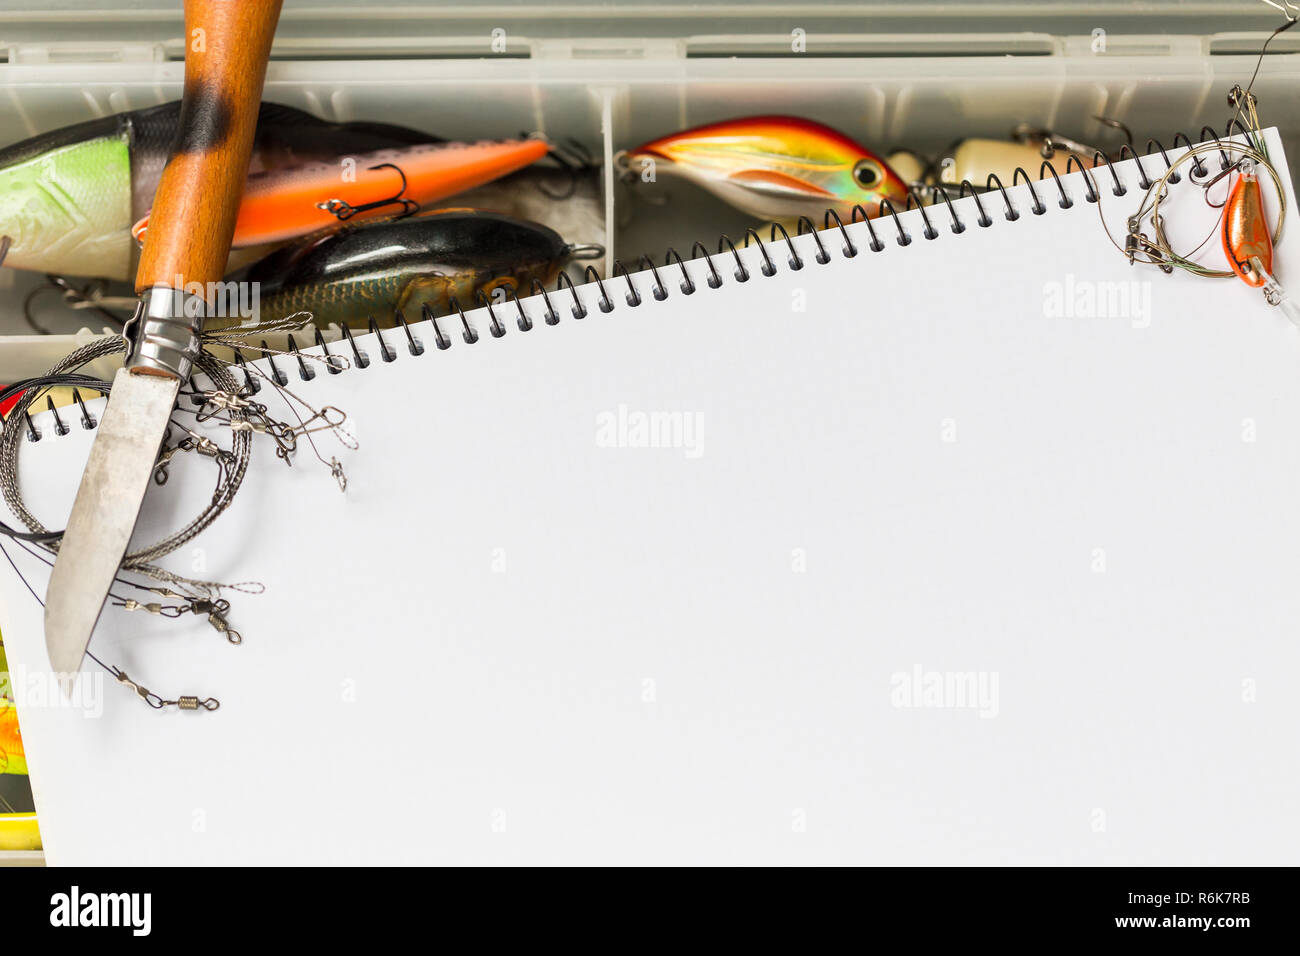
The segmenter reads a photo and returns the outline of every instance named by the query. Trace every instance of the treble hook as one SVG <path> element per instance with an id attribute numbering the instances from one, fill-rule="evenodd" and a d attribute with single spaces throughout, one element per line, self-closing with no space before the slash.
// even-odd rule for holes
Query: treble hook
<path id="1" fill-rule="evenodd" d="M 1012 130 L 1011 137 L 1013 141 L 1029 145 L 1038 145 L 1039 151 L 1044 158 L 1049 159 L 1059 150 L 1084 154 L 1092 152 L 1092 147 L 1057 133 L 1047 128 L 1035 127 L 1028 123 L 1020 123 Z"/>
<path id="2" fill-rule="evenodd" d="M 40 295 L 54 291 L 60 292 L 64 304 L 74 310 L 91 310 L 115 326 L 124 327 L 127 321 L 107 310 L 102 303 L 112 301 L 115 305 L 119 303 L 127 307 L 126 300 L 103 296 L 103 282 L 91 282 L 82 289 L 77 289 L 67 278 L 53 274 L 46 274 L 47 285 L 34 287 L 24 299 L 22 310 L 24 318 L 30 328 L 39 334 L 47 335 L 51 332 L 36 321 L 33 304 Z M 9 250 L 6 244 L 3 252 Z"/>
<path id="3" fill-rule="evenodd" d="M 1248 165 L 1253 165 L 1248 158 L 1243 157 L 1235 163 L 1231 164 L 1223 169 L 1212 178 L 1205 182 L 1202 187 L 1206 203 L 1212 208 L 1221 209 L 1226 205 L 1227 198 L 1221 203 L 1215 204 L 1209 197 L 1209 189 L 1222 179 L 1234 172 L 1245 172 Z"/>
<path id="4" fill-rule="evenodd" d="M 1124 135 L 1131 149 L 1134 143 L 1134 137 L 1129 127 L 1121 121 L 1101 115 L 1093 115 L 1092 118 L 1103 125 L 1107 127 L 1121 131 Z"/>
<path id="5" fill-rule="evenodd" d="M 561 201 L 569 199 L 576 193 L 580 178 L 585 172 L 593 167 L 592 158 L 585 148 L 576 140 L 571 138 L 566 140 L 564 146 L 549 144 L 548 156 L 569 176 L 568 187 L 562 191 L 553 191 L 540 182 L 536 186 L 539 192 L 551 199 Z"/>
<path id="6" fill-rule="evenodd" d="M 332 214 L 340 221 L 346 221 L 359 213 L 391 205 L 400 205 L 403 211 L 393 218 L 400 219 L 412 215 L 420 209 L 419 204 L 412 199 L 404 197 L 408 187 L 406 177 L 402 169 L 396 164 L 385 162 L 367 168 L 371 171 L 386 168 L 395 169 L 401 180 L 401 187 L 394 196 L 359 205 L 353 205 L 343 200 L 335 198 L 316 203 L 316 207 Z"/>

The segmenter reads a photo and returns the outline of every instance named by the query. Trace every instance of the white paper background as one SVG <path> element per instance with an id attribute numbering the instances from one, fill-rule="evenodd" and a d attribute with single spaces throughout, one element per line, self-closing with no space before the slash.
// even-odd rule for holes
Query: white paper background
<path id="1" fill-rule="evenodd" d="M 628 308 L 622 278 L 605 283 L 617 309 L 572 320 L 567 293 L 552 296 L 561 324 L 508 333 L 465 346 L 451 321 L 452 348 L 410 356 L 394 332 L 398 360 L 374 365 L 302 384 L 288 362 L 295 392 L 346 409 L 361 441 L 345 496 L 306 450 L 289 470 L 262 440 L 235 507 L 169 567 L 267 584 L 263 597 L 230 596 L 243 647 L 230 647 L 206 624 L 106 610 L 92 649 L 157 691 L 219 696 L 218 713 L 155 713 L 106 682 L 100 718 L 34 703 L 20 711 L 43 834 L 51 863 L 441 862 L 1016 863 L 1290 863 L 1297 854 L 1300 573 L 1300 333 L 1243 284 L 1130 268 L 1105 239 L 1092 204 L 1062 211 L 1045 183 L 1046 214 L 1033 216 L 1023 186 L 1012 194 L 1024 215 L 980 229 L 970 199 L 957 206 L 971 228 L 925 241 L 915 212 L 903 219 L 916 241 L 900 249 L 889 221 L 876 224 L 888 247 L 843 258 L 837 233 L 823 233 L 833 260 L 791 271 L 776 243 L 777 276 L 734 282 L 729 255 L 716 258 L 725 286 L 681 295 L 677 267 L 659 269 L 671 295 Z M 53 527 L 66 512 L 93 432 L 23 447 L 24 494 Z M 1045 317 L 1045 283 L 1147 281 L 1151 317 Z M 701 425 L 699 451 L 598 446 L 598 415 L 681 411 Z M 896 707 L 896 677 L 915 670 L 995 675 L 996 708 Z M 11 663 L 29 677 L 46 665 L 39 607 L 4 568 L 3 634 Z M 140 535 L 155 538 L 201 507 L 213 480 L 204 463 L 182 461 L 167 488 L 150 494 Z M 1300 245 L 1280 245 L 1278 275 L 1300 287 Z M 1138 201 L 1133 192 L 1101 205 L 1119 223 Z M 45 575 L 18 555 L 43 592 Z"/>

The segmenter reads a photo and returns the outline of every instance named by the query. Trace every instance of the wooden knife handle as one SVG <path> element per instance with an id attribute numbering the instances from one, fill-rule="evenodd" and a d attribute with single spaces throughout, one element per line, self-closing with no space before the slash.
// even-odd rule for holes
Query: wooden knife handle
<path id="1" fill-rule="evenodd" d="M 185 77 L 179 131 L 156 193 L 136 277 L 137 293 L 158 285 L 174 288 L 219 281 L 224 273 L 248 166 L 271 43 L 280 12 L 281 0 L 185 0 Z"/>

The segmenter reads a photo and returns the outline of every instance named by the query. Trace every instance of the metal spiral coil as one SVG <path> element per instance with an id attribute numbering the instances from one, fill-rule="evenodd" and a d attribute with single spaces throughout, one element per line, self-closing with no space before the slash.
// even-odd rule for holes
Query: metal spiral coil
<path id="1" fill-rule="evenodd" d="M 576 321 L 589 317 L 592 305 L 606 315 L 618 307 L 606 283 L 621 280 L 628 308 L 643 304 L 647 293 L 658 302 L 673 295 L 662 270 L 677 268 L 681 276 L 676 289 L 683 295 L 695 294 L 701 277 L 688 264 L 701 263 L 706 271 L 703 284 L 716 290 L 727 281 L 715 258 L 728 253 L 734 263 L 731 279 L 745 284 L 755 275 L 739 251 L 756 245 L 761 261 L 756 272 L 766 278 L 777 274 L 779 266 L 771 250 L 782 240 L 787 247 L 786 268 L 797 272 L 807 265 L 793 239 L 807 234 L 816 246 L 815 263 L 828 264 L 833 257 L 829 234 L 839 231 L 839 254 L 848 260 L 864 252 L 847 227 L 862 222 L 869 238 L 864 250 L 877 253 L 886 249 L 887 219 L 891 220 L 897 245 L 906 247 L 915 240 L 893 202 L 881 199 L 873 216 L 862 204 L 854 205 L 848 225 L 835 208 L 826 209 L 820 230 L 809 216 L 800 216 L 794 238 L 781 223 L 771 223 L 766 242 L 755 227 L 747 228 L 739 246 L 729 235 L 720 235 L 715 253 L 696 240 L 687 259 L 670 246 L 659 264 L 650 255 L 641 255 L 633 268 L 617 258 L 605 277 L 587 265 L 583 277 L 596 299 L 587 298 L 567 273 L 561 272 L 551 289 L 534 278 L 525 300 L 542 306 L 541 324 L 555 325 L 562 321 L 557 296 L 567 296 L 567 310 Z M 1100 168 L 1108 170 L 1113 195 L 1123 197 L 1130 190 L 1115 168 L 1116 162 L 1129 161 L 1136 167 L 1137 183 L 1145 191 L 1153 183 L 1145 163 L 1162 160 L 1166 171 L 1173 167 L 1166 146 L 1152 137 L 1141 154 L 1129 144 L 1122 145 L 1116 160 L 1103 150 L 1094 151 L 1091 167 L 1073 151 L 1067 156 L 1063 173 L 1049 159 L 1042 162 L 1035 177 L 1023 167 L 1015 167 L 1010 189 L 992 172 L 981 189 L 966 178 L 957 187 L 956 199 L 973 198 L 978 215 L 975 224 L 987 229 L 996 223 L 984 201 L 990 193 L 999 193 L 1005 221 L 1016 222 L 1023 213 L 1012 199 L 1011 189 L 1024 184 L 1030 197 L 1029 211 L 1038 216 L 1050 211 L 1038 187 L 1050 179 L 1060 208 L 1071 209 L 1076 202 L 1061 177 L 1077 171 L 1083 174 L 1085 202 L 1099 203 Z M 514 327 L 521 333 L 534 330 L 538 316 L 511 287 L 502 287 L 503 301 L 478 290 L 473 304 L 487 313 L 487 327 L 492 338 L 502 338 Z M 919 210 L 922 237 L 932 241 L 942 234 L 931 214 L 942 202 L 952 234 L 962 234 L 971 224 L 960 215 L 947 187 L 936 187 L 928 205 L 916 188 L 910 186 L 904 211 Z M 374 316 L 367 316 L 367 327 L 384 363 L 394 362 L 399 349 L 385 335 L 401 336 L 411 357 L 425 355 L 427 348 L 398 309 L 391 328 L 382 329 Z M 448 315 L 438 317 L 427 303 L 421 307 L 421 319 L 429 324 L 437 351 L 449 349 L 454 343 L 444 324 L 459 321 L 463 343 L 474 346 L 481 338 L 460 302 L 452 298 Z M 372 358 L 358 343 L 346 322 L 332 348 L 318 328 L 312 335 L 329 374 L 339 374 L 345 369 L 327 359 L 334 354 L 349 356 L 355 368 L 368 369 Z M 304 381 L 314 378 L 317 372 L 302 358 L 297 341 L 289 335 L 287 352 L 296 360 L 298 375 Z M 1201 141 L 1218 144 L 1222 171 L 1231 165 L 1224 139 L 1207 125 L 1200 130 Z M 273 380 L 285 386 L 290 378 L 263 342 L 266 365 Z M 253 394 L 260 387 L 256 377 L 247 372 L 245 356 L 234 347 L 234 364 L 242 370 L 245 387 Z M 1189 178 L 1200 183 L 1211 173 L 1201 157 L 1193 159 Z M 29 442 L 43 439 L 25 407 L 21 413 Z M 1250 133 L 1235 116 L 1224 129 L 1224 138 Z M 74 391 L 84 428 L 96 425 L 79 393 Z M 1172 149 L 1196 145 L 1181 131 L 1172 138 Z M 53 417 L 55 434 L 64 435 L 71 429 L 55 411 Z M 639 276 L 649 274 L 650 288 L 638 287 Z M 501 315 L 513 305 L 513 323 Z"/>
<path id="2" fill-rule="evenodd" d="M 785 267 L 796 272 L 809 264 L 793 240 L 809 235 L 816 251 L 812 261 L 825 265 L 832 260 L 837 244 L 827 240 L 838 231 L 838 253 L 846 260 L 864 252 L 847 227 L 861 222 L 868 232 L 867 252 L 883 252 L 891 228 L 897 245 L 907 247 L 917 238 L 900 213 L 919 210 L 921 239 L 934 240 L 940 236 L 942 221 L 931 214 L 942 205 L 950 233 L 961 234 L 972 225 L 960 215 L 948 188 L 936 188 L 928 204 L 916 188 L 909 187 L 906 205 L 901 212 L 890 200 L 881 200 L 872 214 L 864 205 L 854 205 L 848 225 L 835 208 L 826 209 L 820 230 L 809 216 L 800 216 L 794 237 L 782 223 L 771 223 L 766 241 L 755 227 L 748 227 L 739 242 L 723 233 L 714 252 L 695 240 L 687 258 L 670 246 L 660 262 L 644 254 L 631 266 L 616 258 L 605 276 L 587 265 L 581 289 L 567 273 L 561 272 L 551 288 L 534 279 L 525 300 L 503 287 L 504 302 L 478 291 L 475 304 L 486 313 L 488 330 L 494 339 L 506 335 L 511 324 L 523 333 L 534 329 L 540 305 L 542 325 L 556 325 L 561 321 L 562 301 L 575 320 L 587 319 L 593 308 L 607 315 L 619 306 L 608 282 L 631 309 L 641 305 L 648 296 L 659 302 L 673 295 L 663 271 L 675 267 L 681 273 L 677 288 L 682 295 L 693 295 L 699 287 L 720 288 L 730 279 L 738 283 L 776 275 L 780 267 L 772 250 L 784 241 L 786 248 Z M 1028 191 L 1028 211 L 1037 217 L 1049 213 L 1053 186 L 1057 207 L 1070 210 L 1080 197 L 1071 193 L 1062 178 L 1072 172 L 1083 173 L 1083 201 L 1096 205 L 1102 166 L 1109 172 L 1110 190 L 1115 196 L 1126 196 L 1131 186 L 1120 177 L 1115 163 L 1129 161 L 1136 169 L 1136 185 L 1146 191 L 1153 181 L 1146 164 L 1162 161 L 1166 171 L 1173 168 L 1168 149 L 1157 139 L 1149 139 L 1142 154 L 1126 143 L 1115 158 L 1100 149 L 1093 154 L 1091 167 L 1075 153 L 1068 154 L 1063 172 L 1044 159 L 1035 176 L 1023 167 L 1015 167 L 1009 187 L 997 174 L 990 174 L 982 188 L 965 179 L 957 187 L 956 199 L 972 198 L 978 214 L 974 224 L 984 229 L 996 224 L 984 199 L 996 192 L 1002 204 L 1002 219 L 1017 222 L 1026 210 L 1013 199 L 1012 190 L 1023 185 Z M 461 304 L 452 298 L 447 316 L 437 317 L 429 306 L 422 306 L 422 318 L 429 323 L 438 351 L 450 348 L 453 343 L 445 328 L 446 321 L 460 322 L 462 341 L 471 346 L 481 339 Z M 399 310 L 392 329 L 381 329 L 372 316 L 368 318 L 369 330 L 385 362 L 392 362 L 398 353 L 384 334 L 403 335 L 410 355 L 424 355 L 425 348 Z M 367 367 L 370 360 L 345 325 L 341 337 L 359 368 Z M 1218 143 L 1224 168 L 1230 165 L 1227 145 L 1209 126 L 1200 131 L 1204 141 Z M 760 259 L 757 270 L 741 256 L 741 249 L 756 246 Z M 1190 177 L 1202 181 L 1210 171 L 1197 157 Z M 1175 135 L 1172 148 L 1195 145 L 1185 133 Z M 1248 132 L 1235 117 L 1224 136 Z M 513 323 L 503 320 L 501 310 L 512 306 L 517 315 Z M 330 349 L 318 331 L 315 345 L 328 357 Z M 281 372 L 267 356 L 273 375 Z M 299 351 L 291 337 L 289 353 Z M 732 263 L 723 269 L 718 259 Z M 644 275 L 650 285 L 638 285 Z"/>

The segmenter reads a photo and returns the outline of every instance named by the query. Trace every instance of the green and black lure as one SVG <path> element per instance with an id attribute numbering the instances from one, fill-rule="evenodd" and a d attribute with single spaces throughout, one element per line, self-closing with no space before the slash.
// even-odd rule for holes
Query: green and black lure
<path id="1" fill-rule="evenodd" d="M 39 135 L 0 150 L 0 235 L 10 238 L 4 264 L 10 267 L 54 273 L 129 280 L 134 274 L 136 249 L 130 226 L 147 213 L 179 127 L 180 101 L 87 121 Z M 436 137 L 401 126 L 367 122 L 331 123 L 291 107 L 265 102 L 261 104 L 250 163 L 250 173 L 435 141 Z"/>

